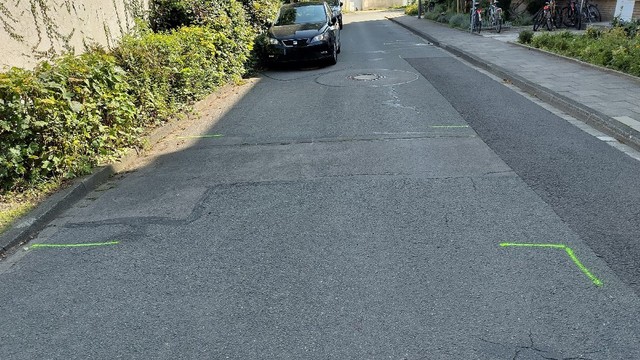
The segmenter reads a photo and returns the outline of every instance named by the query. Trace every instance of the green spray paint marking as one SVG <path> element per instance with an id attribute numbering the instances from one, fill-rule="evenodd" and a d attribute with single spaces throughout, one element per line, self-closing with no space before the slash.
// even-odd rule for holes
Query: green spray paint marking
<path id="1" fill-rule="evenodd" d="M 199 135 L 185 136 L 180 136 L 176 138 L 178 139 L 188 139 L 207 138 L 216 138 L 223 137 L 223 135 L 221 134 L 207 134 L 203 135 Z"/>
<path id="2" fill-rule="evenodd" d="M 467 128 L 470 126 L 466 125 L 432 125 L 431 128 Z"/>
<path id="3" fill-rule="evenodd" d="M 520 243 L 500 243 L 500 246 L 505 247 L 511 247 L 509 246 L 518 247 L 532 247 L 551 248 L 564 249 L 567 254 L 583 273 L 597 286 L 601 286 L 603 285 L 602 281 L 592 274 L 579 260 L 572 249 L 567 246 L 563 244 L 542 244 Z"/>
<path id="4" fill-rule="evenodd" d="M 119 244 L 119 241 L 109 241 L 111 242 L 93 243 L 68 244 L 47 244 L 39 243 L 33 244 L 25 248 L 25 250 L 33 249 L 38 248 L 58 248 L 81 247 L 90 247 L 99 246 L 114 245 Z"/>

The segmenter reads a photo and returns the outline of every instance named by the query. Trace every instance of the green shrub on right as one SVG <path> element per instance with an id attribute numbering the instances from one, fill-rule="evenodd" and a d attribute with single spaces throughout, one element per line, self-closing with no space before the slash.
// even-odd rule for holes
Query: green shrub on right
<path id="1" fill-rule="evenodd" d="M 570 57 L 576 58 L 589 63 L 610 68 L 636 76 L 640 76 L 640 37 L 636 34 L 631 35 L 624 27 L 616 27 L 609 29 L 601 30 L 597 29 L 589 30 L 583 36 L 564 32 L 558 34 L 544 33 L 534 37 L 531 42 L 532 46 Z"/>
<path id="2" fill-rule="evenodd" d="M 413 16 L 417 16 L 418 14 L 419 7 L 417 6 L 420 5 L 416 2 L 414 3 L 409 5 L 405 7 L 404 12 L 407 15 Z"/>
<path id="3" fill-rule="evenodd" d="M 454 27 L 452 28 L 468 29 L 470 25 L 470 18 L 468 14 L 455 14 L 449 18 L 449 26 Z"/>

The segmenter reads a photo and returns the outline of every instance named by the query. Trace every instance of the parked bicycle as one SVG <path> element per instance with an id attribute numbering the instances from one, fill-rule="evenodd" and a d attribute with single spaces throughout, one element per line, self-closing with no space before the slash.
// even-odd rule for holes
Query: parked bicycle
<path id="1" fill-rule="evenodd" d="M 568 27 L 575 27 L 577 22 L 578 6 L 577 8 L 576 0 L 569 0 L 568 5 L 562 8 L 561 12 L 561 16 L 563 24 Z"/>
<path id="2" fill-rule="evenodd" d="M 589 3 L 588 0 L 580 0 L 579 5 L 576 0 L 570 0 L 567 6 L 563 7 L 561 14 L 563 24 L 568 27 L 575 27 L 578 29 L 582 29 L 584 24 L 585 28 L 590 23 L 601 21 L 601 15 L 597 5 Z"/>
<path id="3" fill-rule="evenodd" d="M 501 32 L 503 20 L 503 15 L 502 8 L 498 7 L 498 1 L 494 0 L 489 7 L 489 17 L 490 25 L 495 29 L 497 33 Z"/>
<path id="4" fill-rule="evenodd" d="M 577 29 L 582 29 L 584 24 L 585 29 L 590 24 L 596 22 L 601 21 L 601 15 L 597 6 L 593 4 L 590 4 L 588 0 L 581 0 L 580 5 L 578 9 L 580 15 L 577 17 L 578 19 L 576 26 Z"/>
<path id="5" fill-rule="evenodd" d="M 541 28 L 545 28 L 549 31 L 560 27 L 562 23 L 562 19 L 561 12 L 558 8 L 557 4 L 555 0 L 550 0 L 534 15 L 533 20 L 533 30 L 536 31 Z"/>
<path id="6" fill-rule="evenodd" d="M 472 8 L 470 14 L 470 29 L 471 33 L 480 33 L 482 28 L 482 19 L 481 14 L 482 10 L 479 6 L 479 2 L 478 2 L 474 0 L 472 3 Z"/>

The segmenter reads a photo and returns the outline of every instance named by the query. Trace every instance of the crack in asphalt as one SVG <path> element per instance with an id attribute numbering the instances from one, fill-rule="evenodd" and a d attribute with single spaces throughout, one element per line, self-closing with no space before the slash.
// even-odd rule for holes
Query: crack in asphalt
<path id="1" fill-rule="evenodd" d="M 395 177 L 404 178 L 410 175 L 405 173 L 373 173 L 339 174 L 304 178 L 250 181 L 241 181 L 225 183 L 221 183 L 208 187 L 203 194 L 196 202 L 189 215 L 184 218 L 178 218 L 163 216 L 129 216 L 119 217 L 102 220 L 79 222 L 66 223 L 60 227 L 68 229 L 118 225 L 129 227 L 136 233 L 145 233 L 148 226 L 155 225 L 178 226 L 187 226 L 202 218 L 207 210 L 207 204 L 211 202 L 216 192 L 221 190 L 245 187 L 279 185 L 318 181 L 341 178 L 347 179 L 352 178 L 370 178 L 377 177 L 386 178 Z M 461 179 L 469 179 L 475 192 L 477 189 L 474 179 L 479 177 L 495 175 L 495 173 L 514 174 L 511 172 L 507 171 L 505 172 L 491 172 L 478 176 L 457 176 L 437 177 L 421 176 L 426 180 L 441 180 L 443 181 Z"/>
<path id="2" fill-rule="evenodd" d="M 577 356 L 563 357 L 565 356 L 560 357 L 549 355 L 549 351 L 540 349 L 536 347 L 533 334 L 531 330 L 529 332 L 529 338 L 530 344 L 525 346 L 516 346 L 514 350 L 515 352 L 511 360 L 518 360 L 519 356 L 523 353 L 527 351 L 532 351 L 536 353 L 541 359 L 552 360 L 590 360 L 590 358 L 585 357 L 581 355 Z M 492 341 L 482 338 L 478 339 L 489 344 L 497 345 L 506 348 L 510 346 L 502 343 Z M 601 351 L 591 351 L 584 354 L 593 354 Z"/>
<path id="3" fill-rule="evenodd" d="M 417 140 L 426 139 L 449 138 L 477 138 L 477 135 L 465 134 L 428 134 L 412 135 L 387 136 L 367 137 L 349 137 L 321 138 L 313 139 L 315 138 L 291 140 L 269 141 L 261 142 L 257 141 L 253 142 L 245 141 L 241 141 L 237 143 L 217 144 L 209 145 L 216 147 L 233 147 L 256 146 L 278 146 L 303 144 L 326 143 L 366 142 L 388 141 L 397 140 Z"/>

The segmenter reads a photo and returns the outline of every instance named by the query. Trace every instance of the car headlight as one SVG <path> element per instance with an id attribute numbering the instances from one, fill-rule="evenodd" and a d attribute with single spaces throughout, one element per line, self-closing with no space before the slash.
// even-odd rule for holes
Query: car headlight
<path id="1" fill-rule="evenodd" d="M 324 33 L 316 36 L 311 39 L 311 42 L 315 42 L 328 41 L 330 38 L 329 33 L 327 32 Z"/>
<path id="2" fill-rule="evenodd" d="M 269 37 L 268 39 L 268 43 L 271 45 L 277 45 L 279 44 L 279 40 L 274 38 Z"/>

